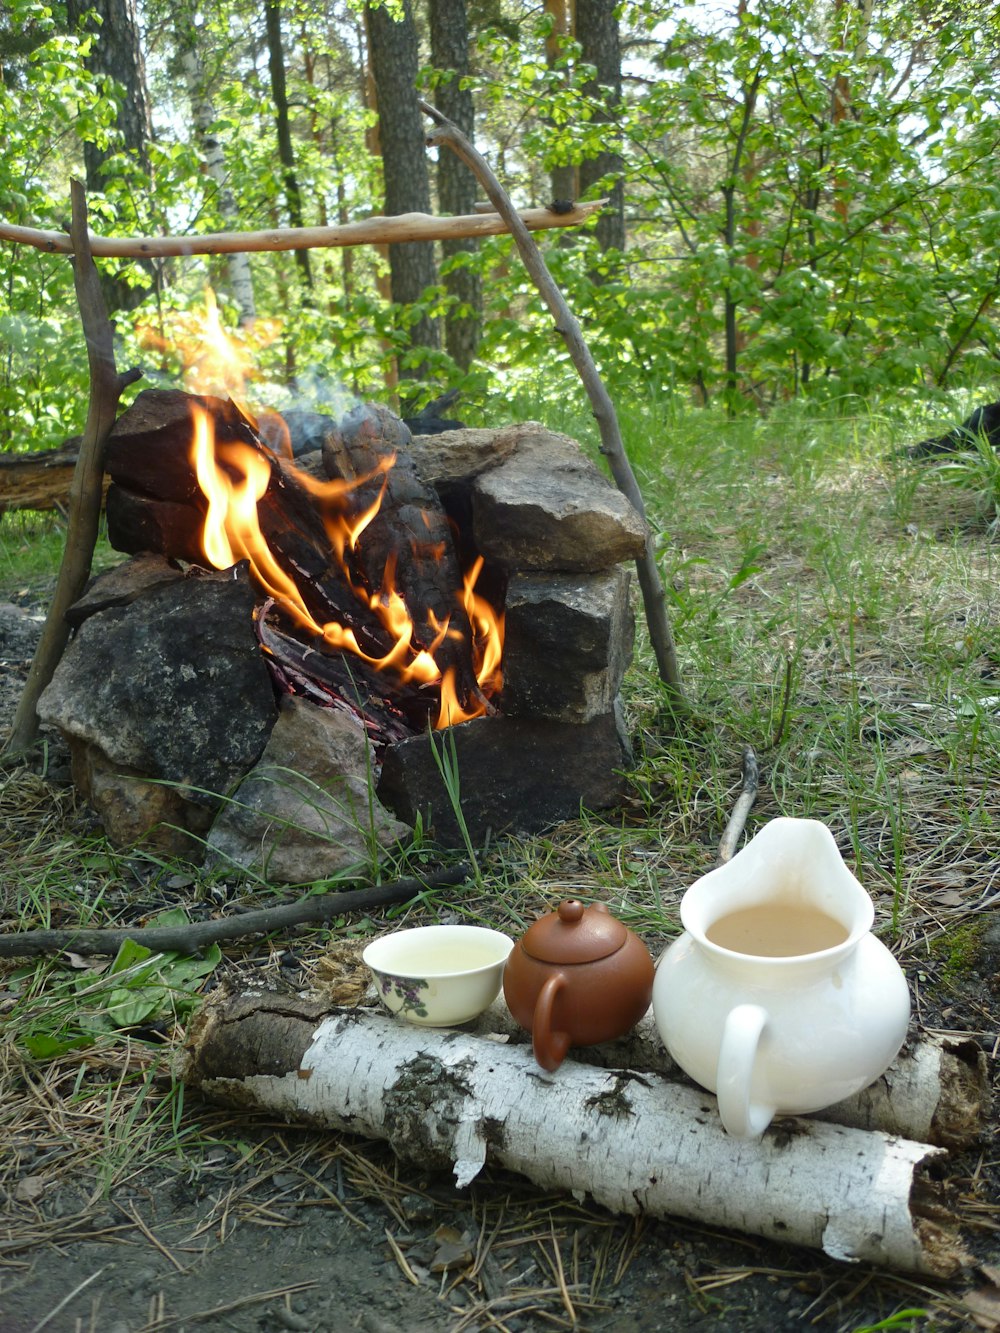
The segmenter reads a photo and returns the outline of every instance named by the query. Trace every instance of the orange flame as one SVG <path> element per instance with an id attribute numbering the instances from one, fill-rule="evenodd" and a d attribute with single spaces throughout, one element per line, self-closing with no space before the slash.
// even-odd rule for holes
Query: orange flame
<path id="1" fill-rule="evenodd" d="M 202 539 L 205 556 L 212 567 L 224 570 L 240 560 L 248 560 L 255 581 L 300 624 L 336 650 L 352 652 L 377 670 L 391 672 L 400 684 L 440 685 L 440 704 L 435 726 L 441 728 L 481 715 L 486 709 L 482 703 L 467 711 L 458 700 L 452 668 L 443 675 L 433 656 L 449 632 L 449 620 L 435 624 L 433 642 L 425 648 L 419 643 L 414 622 L 394 582 L 394 561 L 388 563 L 382 587 L 374 594 L 352 584 L 343 558 L 345 550 L 353 550 L 362 532 L 379 510 L 393 458 L 384 461 L 373 473 L 354 482 L 321 481 L 296 470 L 296 479 L 320 501 L 327 532 L 347 585 L 383 624 L 394 644 L 382 658 L 369 655 L 359 645 L 353 631 L 334 620 L 320 624 L 310 612 L 293 578 L 279 565 L 259 525 L 258 506 L 273 473 L 267 456 L 240 442 L 216 443 L 212 417 L 193 404 L 192 460 L 200 487 L 208 503 Z M 501 687 L 502 617 L 474 590 L 484 563 L 480 556 L 465 576 L 463 589 L 455 593 L 465 607 L 473 629 L 472 656 L 477 681 L 486 697 Z M 376 501 L 351 521 L 340 504 L 346 492 L 383 472 L 383 485 Z"/>
<path id="2" fill-rule="evenodd" d="M 146 349 L 177 356 L 182 363 L 184 388 L 193 393 L 231 397 L 244 409 L 248 382 L 253 378 L 257 356 L 262 348 L 273 343 L 281 329 L 280 321 L 258 319 L 238 335 L 225 330 L 213 289 L 206 287 L 204 311 L 168 311 L 161 317 L 159 328 L 145 321 L 137 323 L 135 331 L 139 345 Z"/>

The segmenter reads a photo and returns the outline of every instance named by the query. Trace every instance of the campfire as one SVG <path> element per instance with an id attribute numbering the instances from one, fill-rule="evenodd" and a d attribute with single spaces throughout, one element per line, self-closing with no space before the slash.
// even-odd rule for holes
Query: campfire
<path id="1" fill-rule="evenodd" d="M 511 828 L 529 830 L 619 800 L 629 752 L 617 696 L 634 635 L 627 566 L 643 550 L 643 522 L 572 440 L 532 423 L 414 438 L 402 420 L 380 404 L 356 403 L 344 414 L 254 411 L 228 397 L 176 389 L 149 389 L 120 414 L 106 452 L 108 533 L 112 545 L 132 559 L 97 582 L 71 614 L 76 633 L 38 710 L 69 739 L 75 779 L 116 842 L 152 841 L 168 850 L 201 853 L 282 879 L 313 879 L 408 838 L 418 823 L 446 844 Z"/>

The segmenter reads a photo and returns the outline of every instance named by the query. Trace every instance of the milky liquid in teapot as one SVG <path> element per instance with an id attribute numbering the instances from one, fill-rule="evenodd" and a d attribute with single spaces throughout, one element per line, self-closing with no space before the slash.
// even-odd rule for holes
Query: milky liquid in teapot
<path id="1" fill-rule="evenodd" d="M 813 908 L 784 904 L 770 904 L 746 908 L 723 915 L 705 930 L 705 936 L 710 942 L 734 952 L 764 957 L 783 957 L 803 955 L 822 951 L 843 943 L 848 937 L 848 931 L 843 924 L 828 915 Z"/>

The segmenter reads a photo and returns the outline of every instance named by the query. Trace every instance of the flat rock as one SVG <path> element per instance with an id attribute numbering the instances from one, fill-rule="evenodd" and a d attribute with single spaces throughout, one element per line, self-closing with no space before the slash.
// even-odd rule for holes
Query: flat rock
<path id="1" fill-rule="evenodd" d="M 358 719 L 338 709 L 317 707 L 305 700 L 287 696 L 282 699 L 279 716 L 261 759 L 220 812 L 208 836 L 207 863 L 249 870 L 272 882 L 305 883 L 323 879 L 379 859 L 379 852 L 411 838 L 412 830 L 389 814 L 370 791 L 375 766 L 371 748 Z"/>
<path id="2" fill-rule="evenodd" d="M 412 443 L 412 456 L 421 479 L 441 491 L 446 491 L 500 465 L 516 451 L 522 432 L 540 429 L 535 422 L 497 429 L 464 427 L 436 434 L 414 435 Z"/>
<path id="3" fill-rule="evenodd" d="M 100 575 L 90 583 L 81 597 L 66 612 L 65 619 L 74 629 L 90 616 L 113 606 L 125 606 L 152 589 L 181 581 L 184 577 L 183 571 L 169 559 L 147 551 L 130 559 Z"/>
<path id="4" fill-rule="evenodd" d="M 571 438 L 534 425 L 530 429 L 520 428 L 516 448 L 502 464 L 478 476 L 472 486 L 474 542 L 483 555 L 507 570 L 544 570 L 595 572 L 641 556 L 645 548 L 645 523 L 626 498 L 611 484 Z"/>
<path id="5" fill-rule="evenodd" d="M 622 565 L 598 574 L 518 574 L 510 579 L 506 598 L 502 709 L 506 715 L 527 718 L 546 718 L 569 722 L 587 722 L 612 709 L 630 658 L 634 637 L 634 619 L 629 602 L 630 572 Z"/>
<path id="6" fill-rule="evenodd" d="M 438 768 L 443 746 L 446 757 L 453 742 L 460 788 L 462 817 L 473 841 L 481 844 L 488 835 L 507 831 L 530 834 L 565 819 L 577 817 L 582 806 L 593 811 L 619 804 L 626 784 L 621 770 L 632 761 L 629 746 L 617 709 L 582 724 L 500 717 L 480 717 L 438 733 L 416 736 L 390 745 L 385 752 L 377 795 L 404 822 L 415 825 L 418 816 L 436 839 L 448 846 L 462 847 L 461 827 Z"/>

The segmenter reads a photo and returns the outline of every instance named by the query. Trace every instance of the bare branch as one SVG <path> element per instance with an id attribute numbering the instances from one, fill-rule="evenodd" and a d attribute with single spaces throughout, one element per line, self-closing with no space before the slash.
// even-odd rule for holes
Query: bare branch
<path id="1" fill-rule="evenodd" d="M 488 164 L 458 127 L 427 102 L 420 101 L 421 110 L 437 125 L 427 142 L 448 147 L 469 167 L 509 229 L 526 268 L 555 321 L 556 331 L 562 336 L 588 396 L 600 432 L 602 447 L 617 485 L 639 514 L 645 518 L 645 505 L 625 450 L 615 410 L 577 321 L 552 276 L 538 248 Z M 657 565 L 652 534 L 647 523 L 644 557 L 637 561 L 637 571 L 651 641 L 662 681 L 668 687 L 671 705 L 677 713 L 685 711 L 687 707 L 679 675 L 673 638 L 665 606 L 665 594 Z"/>
<path id="2" fill-rule="evenodd" d="M 147 258 L 242 252 L 275 252 L 314 248 L 336 248 L 505 234 L 510 228 L 496 212 L 442 217 L 417 212 L 388 217 L 378 216 L 334 227 L 285 228 L 252 232 L 226 232 L 192 236 L 167 236 L 156 238 L 105 238 L 89 236 L 90 252 L 95 257 Z M 606 199 L 575 205 L 571 211 L 558 213 L 544 207 L 519 212 L 518 217 L 528 231 L 579 226 L 602 207 Z M 75 242 L 63 233 L 22 227 L 0 221 L 0 239 L 54 253 L 73 254 Z"/>
<path id="3" fill-rule="evenodd" d="M 292 902 L 224 918 L 171 927 L 96 929 L 47 929 L 0 935 L 0 958 L 24 957 L 58 953 L 67 949 L 84 956 L 115 954 L 127 938 L 156 952 L 173 952 L 192 955 L 221 940 L 271 932 L 300 925 L 321 923 L 344 913 L 366 911 L 415 898 L 426 888 L 463 883 L 469 876 L 469 865 L 464 864 L 434 871 L 419 879 L 410 877 L 394 883 L 350 891 L 336 891 L 308 895 Z"/>
<path id="4" fill-rule="evenodd" d="M 38 723 L 36 708 L 40 695 L 50 681 L 71 633 L 64 614 L 83 593 L 90 571 L 98 533 L 103 494 L 103 458 L 106 439 L 114 423 L 121 391 L 139 375 L 136 371 L 122 376 L 116 370 L 112 331 L 89 245 L 86 194 L 80 181 L 71 182 L 73 220 L 71 243 L 74 249 L 74 277 L 90 371 L 90 393 L 88 414 L 70 487 L 66 542 L 55 588 L 40 639 L 4 750 L 13 754 L 28 749 L 36 738 Z"/>

